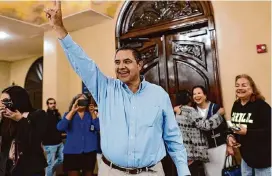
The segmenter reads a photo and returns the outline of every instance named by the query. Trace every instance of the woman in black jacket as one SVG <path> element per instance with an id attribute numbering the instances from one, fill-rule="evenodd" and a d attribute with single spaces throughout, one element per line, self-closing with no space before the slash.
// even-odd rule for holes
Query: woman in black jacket
<path id="1" fill-rule="evenodd" d="M 232 147 L 240 143 L 241 145 L 240 150 L 242 158 L 241 168 L 242 172 L 242 176 L 271 176 L 271 108 L 269 104 L 265 102 L 265 98 L 261 94 L 252 78 L 249 75 L 243 74 L 237 76 L 235 80 L 236 96 L 236 100 L 233 105 L 231 113 L 231 122 L 227 122 L 231 126 L 235 126 L 237 129 L 233 128 L 233 133 L 228 136 L 228 145 Z"/>
<path id="2" fill-rule="evenodd" d="M 20 176 L 44 176 L 44 169 L 47 165 L 46 161 L 41 144 L 46 128 L 47 121 L 46 114 L 43 110 L 35 110 L 32 106 L 30 101 L 29 96 L 26 90 L 19 86 L 13 86 L 3 90 L 0 99 L 0 109 L 1 125 L 0 134 L 2 137 L 1 152 L 6 161 L 6 171 L 5 175 Z"/>

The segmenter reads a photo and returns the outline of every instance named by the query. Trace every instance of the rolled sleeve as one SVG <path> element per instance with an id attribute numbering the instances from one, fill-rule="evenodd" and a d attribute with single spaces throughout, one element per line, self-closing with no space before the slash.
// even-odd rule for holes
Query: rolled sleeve
<path id="1" fill-rule="evenodd" d="M 62 47 L 66 49 L 67 49 L 73 46 L 75 43 L 72 39 L 72 38 L 68 33 L 65 38 L 61 39 L 59 39 L 59 41 Z"/>

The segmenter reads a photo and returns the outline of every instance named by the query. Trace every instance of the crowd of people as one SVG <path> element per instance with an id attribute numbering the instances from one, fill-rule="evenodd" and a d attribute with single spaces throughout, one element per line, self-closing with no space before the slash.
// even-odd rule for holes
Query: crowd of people
<path id="1" fill-rule="evenodd" d="M 17 86 L 12 86 L 3 90 L 0 99 L 0 112 L 1 122 L 0 130 L 1 138 L 0 175 L 13 176 L 53 176 L 58 166 L 63 164 L 63 171 L 70 176 L 78 176 L 81 172 L 86 176 L 92 176 L 97 160 L 97 155 L 101 155 L 100 140 L 100 128 L 97 105 L 92 97 L 85 94 L 79 94 L 74 97 L 71 102 L 67 112 L 62 117 L 56 107 L 56 100 L 53 98 L 46 99 L 47 111 L 34 109 L 31 104 L 27 91 L 21 87 Z M 188 174 L 194 176 L 214 176 L 221 175 L 225 162 L 226 155 L 234 155 L 234 148 L 239 148 L 241 153 L 242 160 L 241 164 L 242 176 L 270 176 L 271 172 L 271 132 L 271 108 L 264 100 L 255 83 L 250 76 L 243 74 L 236 77 L 235 85 L 236 89 L 236 100 L 233 105 L 231 117 L 225 116 L 225 110 L 217 104 L 209 101 L 207 91 L 204 87 L 200 85 L 193 87 L 192 91 L 184 90 L 178 91 L 176 95 L 176 105 L 174 109 L 168 108 L 175 112 L 175 118 L 182 136 L 178 142 L 184 145 L 186 151 L 181 151 L 187 156 L 184 156 L 190 172 Z M 157 166 L 155 164 L 149 172 L 149 167 L 142 171 L 147 173 L 156 169 L 159 171 L 154 175 L 163 175 L 163 171 L 161 165 Z M 100 167 L 110 171 L 107 167 L 107 160 L 104 159 Z M 122 175 L 117 168 L 111 166 L 115 171 L 117 175 Z M 148 126 L 157 124 L 152 121 Z M 125 174 L 127 171 L 119 170 Z M 65 145 L 62 140 L 65 139 Z"/>
<path id="2" fill-rule="evenodd" d="M 209 100 L 208 92 L 204 86 L 197 85 L 191 90 L 184 90 L 178 91 L 176 97 L 177 101 L 174 110 L 168 94 L 161 86 L 149 83 L 140 73 L 143 66 L 143 59 L 136 49 L 128 47 L 119 48 L 116 52 L 114 62 L 117 79 L 106 77 L 99 69 L 92 59 L 87 56 L 81 47 L 74 42 L 63 25 L 61 7 L 61 2 L 57 1 L 54 7 L 44 10 L 50 24 L 57 35 L 70 64 L 86 85 L 92 96 L 81 94 L 74 97 L 67 111 L 62 117 L 56 108 L 56 100 L 50 97 L 46 102 L 48 111 L 38 110 L 33 108 L 26 90 L 18 86 L 9 87 L 3 90 L 0 99 L 1 133 L 1 152 L 0 172 L 14 176 L 52 176 L 59 165 L 63 163 L 63 170 L 70 176 L 77 176 L 81 173 L 86 176 L 92 175 L 97 159 L 97 154 L 102 153 L 98 174 L 100 176 L 120 176 L 127 175 L 150 176 L 165 176 L 161 162 L 168 152 L 176 166 L 178 176 L 220 176 L 223 169 L 226 155 L 234 155 L 233 148 L 240 148 L 242 161 L 241 166 L 242 176 L 271 176 L 271 107 L 265 101 L 252 78 L 246 74 L 238 75 L 235 80 L 236 98 L 231 113 L 231 117 L 226 116 L 224 108 Z M 67 138 L 63 145 L 63 137 Z"/>

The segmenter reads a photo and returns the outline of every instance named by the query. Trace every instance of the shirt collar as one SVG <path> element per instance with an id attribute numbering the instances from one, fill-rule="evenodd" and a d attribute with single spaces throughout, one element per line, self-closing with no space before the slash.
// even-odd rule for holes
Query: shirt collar
<path id="1" fill-rule="evenodd" d="M 146 88 L 147 82 L 148 81 L 146 81 L 144 76 L 142 75 L 140 75 L 140 80 L 141 80 L 138 91 L 135 93 L 140 93 L 143 89 L 144 91 L 145 86 Z M 130 91 L 131 92 L 127 85 L 124 83 L 123 82 L 123 87 Z"/>

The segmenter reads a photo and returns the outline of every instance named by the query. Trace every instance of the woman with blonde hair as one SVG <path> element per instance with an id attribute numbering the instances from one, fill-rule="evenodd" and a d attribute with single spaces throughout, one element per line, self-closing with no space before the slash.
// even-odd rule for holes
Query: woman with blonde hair
<path id="1" fill-rule="evenodd" d="M 241 171 L 242 169 L 242 176 L 270 176 L 271 174 L 271 109 L 270 105 L 265 102 L 265 98 L 261 94 L 252 78 L 247 74 L 237 75 L 235 80 L 236 94 L 236 100 L 233 105 L 231 113 L 231 126 L 235 125 L 236 129 L 233 128 L 233 134 L 228 135 L 228 145 L 232 147 L 239 143 L 241 144 L 240 150 L 242 158 Z"/>

